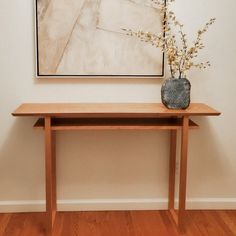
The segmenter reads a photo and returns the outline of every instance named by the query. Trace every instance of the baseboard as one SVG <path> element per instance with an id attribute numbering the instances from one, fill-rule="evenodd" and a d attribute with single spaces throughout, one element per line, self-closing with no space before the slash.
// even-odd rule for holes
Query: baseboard
<path id="1" fill-rule="evenodd" d="M 45 201 L 41 200 L 30 200 L 22 201 L 24 200 L 20 200 L 18 201 L 0 201 L 0 212 L 2 213 L 21 212 L 44 212 L 46 208 L 45 205 Z"/>
<path id="2" fill-rule="evenodd" d="M 167 198 L 154 198 L 150 199 L 103 199 L 81 200 L 57 200 L 58 207 L 58 211 L 91 211 L 114 210 L 163 210 L 167 209 L 168 203 Z M 186 202 L 186 208 L 189 209 L 227 209 L 232 209 L 236 210 L 236 198 L 189 198 Z M 31 201 L 0 201 L 0 213 L 15 212 L 45 212 L 45 200 L 33 200 Z M 176 203 L 177 206 L 177 200 Z"/>

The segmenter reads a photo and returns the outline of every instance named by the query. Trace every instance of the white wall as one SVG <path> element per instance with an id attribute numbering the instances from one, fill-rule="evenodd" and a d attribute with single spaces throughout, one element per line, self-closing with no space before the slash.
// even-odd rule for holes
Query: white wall
<path id="1" fill-rule="evenodd" d="M 35 120 L 31 118 L 14 118 L 10 114 L 20 103 L 25 102 L 160 102 L 160 88 L 162 80 L 148 79 L 144 80 L 136 79 L 125 80 L 111 79 L 103 79 L 55 80 L 57 79 L 38 80 L 34 78 L 34 34 L 33 1 L 0 0 L 0 70 L 1 74 L 0 87 L 0 211 L 14 211 L 43 210 L 44 196 L 44 141 L 42 131 L 33 131 L 32 126 Z M 74 209 L 158 209 L 166 207 L 168 175 L 168 136 L 166 132 L 142 131 L 98 131 L 75 132 L 59 133 L 57 142 L 58 146 L 58 189 L 59 209 L 69 210 Z M 188 186 L 187 192 L 189 208 L 236 208 L 236 154 L 235 137 L 236 133 L 235 118 L 236 114 L 235 93 L 236 83 L 235 74 L 236 52 L 235 10 L 236 4 L 235 0 L 228 0 L 225 4 L 218 0 L 177 0 L 176 9 L 180 19 L 186 23 L 186 31 L 192 34 L 212 16 L 217 17 L 217 22 L 210 30 L 206 38 L 207 48 L 202 55 L 203 60 L 211 59 L 212 67 L 204 72 L 192 71 L 189 77 L 192 83 L 192 102 L 205 102 L 223 112 L 220 117 L 194 119 L 202 126 L 200 130 L 192 131 L 189 151 Z"/>

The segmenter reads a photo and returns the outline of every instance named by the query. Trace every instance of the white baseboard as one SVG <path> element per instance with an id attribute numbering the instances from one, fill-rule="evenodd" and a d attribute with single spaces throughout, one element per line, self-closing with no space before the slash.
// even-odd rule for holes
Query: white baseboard
<path id="1" fill-rule="evenodd" d="M 119 210 L 163 210 L 167 209 L 168 203 L 167 198 L 153 198 L 151 199 L 103 199 L 81 200 L 58 200 L 57 203 L 58 207 L 58 211 L 86 211 Z M 236 210 L 236 198 L 189 198 L 186 202 L 186 208 L 189 209 L 232 209 Z M 0 213 L 17 212 L 45 212 L 45 200 L 33 200 L 31 201 L 0 201 Z M 177 200 L 176 205 L 177 207 Z"/>
<path id="2" fill-rule="evenodd" d="M 22 201 L 24 200 L 20 200 L 18 201 L 0 201 L 0 212 L 3 213 L 22 212 L 44 212 L 46 208 L 45 207 L 45 201 L 41 200 L 30 200 Z"/>

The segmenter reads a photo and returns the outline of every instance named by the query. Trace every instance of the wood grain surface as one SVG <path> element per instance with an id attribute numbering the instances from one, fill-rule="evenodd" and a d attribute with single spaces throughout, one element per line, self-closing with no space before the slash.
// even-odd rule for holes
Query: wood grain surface
<path id="1" fill-rule="evenodd" d="M 186 219 L 188 226 L 185 234 L 181 234 L 178 230 L 169 212 L 167 211 L 143 211 L 97 212 L 66 212 L 68 213 L 59 212 L 56 219 L 54 230 L 54 235 L 59 236 L 178 236 L 182 235 L 187 236 L 236 236 L 236 211 L 203 211 L 197 210 L 195 211 L 187 211 Z M 0 214 L 0 236 L 44 236 L 46 232 L 45 229 L 45 213 L 18 213 L 14 214 Z"/>
<path id="2" fill-rule="evenodd" d="M 147 117 L 170 116 L 182 116 L 186 115 L 191 116 L 214 116 L 219 115 L 221 113 L 205 104 L 201 103 L 192 103 L 188 109 L 184 110 L 175 110 L 167 109 L 163 104 L 157 103 L 26 103 L 19 106 L 12 114 L 14 116 L 36 116 L 69 117 L 121 117 Z"/>
<path id="3" fill-rule="evenodd" d="M 182 120 L 178 118 L 53 118 L 52 123 L 51 129 L 56 131 L 65 130 L 178 130 L 182 128 Z M 39 118 L 33 127 L 36 129 L 44 129 L 45 123 L 43 118 Z M 189 122 L 189 129 L 197 129 L 200 127 L 196 123 L 191 120 Z"/>

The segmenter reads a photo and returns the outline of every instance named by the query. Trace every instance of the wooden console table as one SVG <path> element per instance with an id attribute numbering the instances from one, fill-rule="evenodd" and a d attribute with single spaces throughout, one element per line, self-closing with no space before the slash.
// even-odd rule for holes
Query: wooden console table
<path id="1" fill-rule="evenodd" d="M 125 104 L 112 103 L 102 104 L 98 103 L 92 104 L 73 103 L 65 104 L 60 103 L 30 104 L 21 104 L 12 114 L 14 116 L 33 116 L 39 118 L 34 126 L 35 128 L 44 129 L 45 137 L 45 157 L 46 179 L 46 197 L 47 231 L 47 235 L 52 235 L 53 231 L 53 227 L 57 211 L 56 200 L 56 146 L 55 137 L 56 131 L 67 130 L 159 130 L 166 130 L 170 131 L 170 150 L 169 173 L 169 202 L 168 207 L 175 221 L 181 230 L 184 230 L 185 222 L 185 213 L 187 170 L 188 136 L 189 130 L 198 128 L 197 124 L 190 120 L 189 116 L 217 116 L 221 113 L 204 104 L 196 103 L 191 104 L 189 108 L 185 110 L 170 110 L 166 108 L 161 104 L 139 104 L 141 103 Z M 181 149 L 180 172 L 179 197 L 179 208 L 177 213 L 174 209 L 175 187 L 176 153 L 177 130 L 181 130 Z"/>

